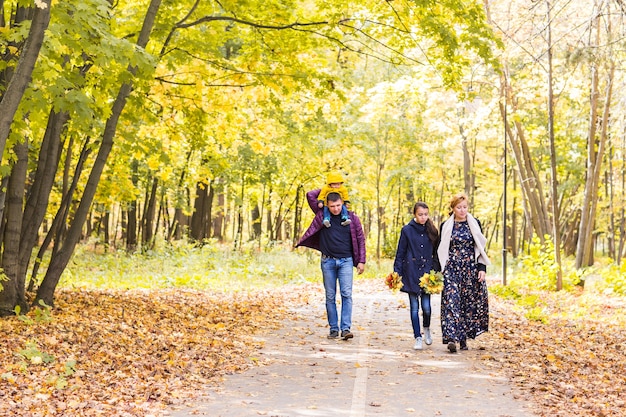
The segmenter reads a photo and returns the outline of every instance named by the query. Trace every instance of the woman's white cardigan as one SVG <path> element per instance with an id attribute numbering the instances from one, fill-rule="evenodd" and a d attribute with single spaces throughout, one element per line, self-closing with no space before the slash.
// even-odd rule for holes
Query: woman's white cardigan
<path id="1" fill-rule="evenodd" d="M 467 215 L 467 221 L 475 243 L 475 259 L 477 263 L 481 263 L 485 265 L 490 265 L 490 261 L 486 254 L 486 240 L 476 219 L 469 213 Z M 441 227 L 441 240 L 437 252 L 442 272 L 444 271 L 449 257 L 449 249 L 452 230 L 454 223 L 454 214 L 449 219 L 445 221 Z"/>

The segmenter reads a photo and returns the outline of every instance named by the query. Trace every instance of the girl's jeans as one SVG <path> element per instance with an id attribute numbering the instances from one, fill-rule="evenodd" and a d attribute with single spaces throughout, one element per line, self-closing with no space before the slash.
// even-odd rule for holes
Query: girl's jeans
<path id="1" fill-rule="evenodd" d="M 421 303 L 423 319 L 423 326 L 426 328 L 430 327 L 431 311 L 430 294 L 422 292 L 420 296 L 413 292 L 408 293 L 410 304 L 410 315 L 414 334 L 414 338 L 422 337 L 419 320 L 419 308 L 420 300 L 421 298 Z"/>

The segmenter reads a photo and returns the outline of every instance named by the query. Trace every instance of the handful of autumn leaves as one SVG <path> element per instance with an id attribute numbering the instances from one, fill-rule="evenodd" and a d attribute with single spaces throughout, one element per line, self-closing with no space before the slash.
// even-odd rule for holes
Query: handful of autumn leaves
<path id="1" fill-rule="evenodd" d="M 431 294 L 438 294 L 442 292 L 443 288 L 443 273 L 432 270 L 428 273 L 425 273 L 420 279 L 420 285 L 426 293 Z"/>
<path id="2" fill-rule="evenodd" d="M 392 272 L 385 278 L 385 282 L 388 287 L 393 291 L 397 291 L 401 289 L 403 285 L 401 278 L 401 276 L 399 276 L 397 272 Z"/>

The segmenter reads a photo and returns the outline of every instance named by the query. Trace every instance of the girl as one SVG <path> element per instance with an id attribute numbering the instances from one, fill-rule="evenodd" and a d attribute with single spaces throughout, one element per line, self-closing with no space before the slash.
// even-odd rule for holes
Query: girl
<path id="1" fill-rule="evenodd" d="M 430 300 L 430 294 L 425 293 L 420 286 L 420 277 L 432 270 L 439 270 L 435 255 L 435 246 L 438 239 L 438 232 L 428 214 L 428 206 L 423 202 L 418 202 L 414 205 L 413 212 L 414 218 L 401 229 L 393 270 L 401 276 L 403 285 L 401 291 L 408 293 L 410 305 L 410 313 L 413 330 L 413 335 L 415 339 L 414 349 L 419 350 L 423 349 L 423 343 L 419 320 L 419 306 L 421 300 L 425 341 L 428 346 L 432 343 L 432 336 L 430 332 L 431 307 Z"/>

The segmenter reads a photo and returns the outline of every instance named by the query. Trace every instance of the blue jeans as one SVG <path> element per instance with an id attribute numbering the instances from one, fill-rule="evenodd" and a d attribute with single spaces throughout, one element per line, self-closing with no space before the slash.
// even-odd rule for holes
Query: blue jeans
<path id="1" fill-rule="evenodd" d="M 349 217 L 347 209 L 345 204 L 342 205 L 341 216 L 341 220 L 344 221 L 348 219 L 349 219 Z M 323 219 L 326 220 L 330 221 L 330 212 L 327 206 L 325 205 L 324 204 L 323 211 L 324 211 L 323 215 Z"/>
<path id="2" fill-rule="evenodd" d="M 420 300 L 421 298 L 421 303 L 423 318 L 423 326 L 426 328 L 430 327 L 431 311 L 430 294 L 422 292 L 419 298 L 417 294 L 418 293 L 410 292 L 408 293 L 410 304 L 410 312 L 412 325 L 414 334 L 414 338 L 421 337 L 421 332 L 419 320 L 419 308 Z"/>
<path id="3" fill-rule="evenodd" d="M 330 331 L 350 330 L 351 326 L 352 306 L 353 266 L 353 262 L 352 257 L 342 258 L 333 258 L 322 256 L 321 263 L 321 267 L 326 300 L 326 308 L 328 323 L 330 327 Z M 336 303 L 337 285 L 339 281 L 339 286 L 341 298 L 341 322 L 338 324 L 338 315 Z"/>

